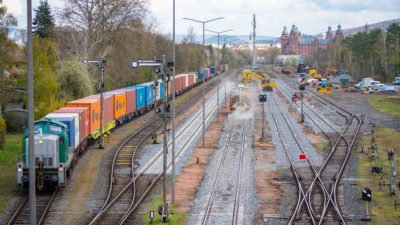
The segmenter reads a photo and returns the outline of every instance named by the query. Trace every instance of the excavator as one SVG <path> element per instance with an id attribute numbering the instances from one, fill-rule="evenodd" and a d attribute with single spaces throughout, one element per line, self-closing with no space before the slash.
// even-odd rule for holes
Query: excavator
<path id="1" fill-rule="evenodd" d="M 273 82 L 269 79 L 271 78 L 266 78 L 263 76 L 253 72 L 251 70 L 247 69 L 245 71 L 244 69 L 242 74 L 243 78 L 243 81 L 247 86 L 252 79 L 252 77 L 256 77 L 260 79 L 262 82 L 262 90 L 270 92 L 273 91 L 272 87 L 276 86 L 276 82 Z"/>

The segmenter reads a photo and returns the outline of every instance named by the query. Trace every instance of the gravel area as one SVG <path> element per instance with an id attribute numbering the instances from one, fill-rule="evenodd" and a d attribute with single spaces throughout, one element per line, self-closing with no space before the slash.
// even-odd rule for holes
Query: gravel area
<path id="1" fill-rule="evenodd" d="M 358 114 L 367 113 L 364 123 L 363 129 L 362 131 L 366 132 L 370 132 L 371 128 L 370 121 L 378 125 L 382 125 L 386 127 L 392 128 L 397 130 L 397 132 L 400 132 L 400 118 L 397 118 L 389 114 L 381 112 L 376 110 L 368 103 L 368 98 L 378 95 L 376 94 L 364 94 L 353 92 L 334 91 L 334 93 L 337 98 L 337 101 L 343 106 Z M 396 94 L 399 95 L 400 93 Z"/>
<path id="2" fill-rule="evenodd" d="M 345 120 L 337 117 L 333 117 L 335 121 L 331 121 L 332 117 L 327 116 L 336 113 L 333 109 L 325 105 L 317 104 L 310 100 L 309 94 L 306 94 L 303 103 L 303 109 L 305 113 L 312 117 L 319 126 L 326 132 L 333 132 L 336 130 L 343 130 Z M 278 85 L 277 86 L 279 90 L 283 95 L 292 108 L 300 115 L 300 107 L 301 103 L 299 101 L 296 105 L 291 99 L 291 95 L 296 91 L 290 86 L 286 83 L 279 79 L 276 81 Z M 309 120 L 306 115 L 305 120 L 306 125 L 312 128 L 315 134 L 322 131 L 310 120 Z M 317 113 L 322 117 L 328 121 L 330 126 L 329 126 L 317 116 Z M 331 129 L 332 126 L 335 130 Z"/>
<path id="3" fill-rule="evenodd" d="M 210 163 L 206 170 L 206 175 L 193 202 L 193 206 L 189 220 L 189 224 L 201 224 L 203 219 L 205 210 L 209 201 L 211 192 L 215 182 L 219 166 L 223 155 L 225 142 L 228 140 L 227 133 L 233 128 L 232 137 L 227 149 L 226 155 L 218 182 L 216 186 L 216 190 L 208 222 L 211 224 L 231 224 L 233 213 L 237 186 L 237 182 L 240 154 L 242 144 L 243 124 L 243 120 L 246 120 L 245 126 L 246 138 L 244 146 L 244 155 L 241 175 L 239 203 L 239 214 L 238 218 L 239 224 L 253 224 L 253 216 L 256 209 L 256 202 L 255 195 L 253 170 L 254 164 L 254 153 L 251 148 L 253 132 L 252 119 L 243 119 L 242 115 L 238 117 L 232 113 L 225 122 L 224 127 L 224 131 L 219 142 L 219 148 L 210 159 Z M 250 118 L 253 116 L 250 115 L 243 118 Z"/>
<path id="4" fill-rule="evenodd" d="M 176 136 L 176 140 L 175 144 L 176 154 L 182 150 L 182 151 L 176 159 L 176 174 L 180 174 L 181 167 L 185 165 L 187 161 L 193 152 L 193 148 L 198 140 L 202 135 L 202 130 L 201 126 L 202 122 L 202 104 L 195 113 L 186 120 L 182 125 L 177 128 Z M 140 159 L 138 159 L 138 162 L 141 166 L 136 170 L 138 174 L 151 163 L 158 155 L 162 151 L 163 143 L 155 145 L 148 145 L 144 146 L 145 154 L 141 155 Z M 214 108 L 217 103 L 216 97 L 217 97 L 215 92 L 213 95 L 209 97 L 206 101 L 206 111 L 205 113 L 206 117 L 205 126 L 207 127 L 214 118 L 216 114 L 216 108 Z M 162 171 L 163 167 L 163 160 L 160 156 L 147 170 L 144 174 L 158 174 Z M 172 158 L 172 154 L 171 147 L 168 147 L 167 162 L 170 163 Z M 171 144 L 172 142 L 172 138 L 170 135 L 168 138 L 168 143 Z M 223 102 L 224 98 L 221 93 L 220 98 L 220 104 Z M 189 129 L 185 127 L 194 119 Z M 224 92 L 224 88 L 220 88 L 220 93 Z M 171 169 L 172 168 L 168 169 L 168 174 L 171 174 Z M 190 140 L 187 144 L 186 142 L 190 139 Z"/>
<path id="5" fill-rule="evenodd" d="M 366 223 L 359 220 L 365 216 L 365 209 L 362 208 L 366 205 L 360 198 L 360 191 L 356 184 L 357 156 L 353 154 L 350 158 L 338 190 L 338 198 L 343 214 L 352 220 L 349 224 L 364 224 Z M 328 119 L 340 129 L 338 130 L 342 130 L 345 121 L 343 117 L 338 115 L 335 111 L 325 106 L 323 106 L 319 103 L 315 103 L 313 99 L 310 99 L 310 106 L 313 105 L 318 113 L 319 110 L 323 116 Z M 281 201 L 280 207 L 277 209 L 281 217 L 287 216 L 287 206 L 292 205 L 291 200 L 293 201 L 293 194 L 288 193 L 297 193 L 297 189 L 293 182 L 288 182 L 283 184 L 282 188 L 285 190 L 285 194 Z M 286 95 L 290 95 L 294 93 L 294 90 L 290 88 L 279 79 L 276 81 L 279 83 L 278 87 L 281 93 L 288 93 Z M 356 108 L 339 101 L 339 105 L 343 105 L 351 111 L 360 114 L 365 112 L 352 109 Z M 285 224 L 287 221 L 282 222 L 282 220 L 276 219 L 272 219 L 269 224 Z M 287 169 L 281 171 L 284 176 L 292 176 L 291 171 Z M 291 102 L 291 99 L 286 96 L 286 101 Z M 334 102 L 338 101 L 335 99 L 330 99 Z M 364 101 L 370 108 L 372 108 L 368 103 Z M 366 127 L 364 124 L 364 130 L 367 130 Z M 350 92 L 345 94 L 348 94 L 352 97 Z M 290 103 L 291 107 L 295 105 Z"/>
<path id="6" fill-rule="evenodd" d="M 288 110 L 280 100 L 276 93 L 272 92 L 267 94 L 267 100 L 271 107 L 269 107 L 266 104 L 265 107 L 266 117 L 271 131 L 272 139 L 272 143 L 276 145 L 277 147 L 276 151 L 277 163 L 280 167 L 286 168 L 290 166 L 290 165 L 284 150 L 281 144 L 280 139 L 276 130 L 271 113 L 272 113 L 274 114 L 278 128 L 280 132 L 288 150 L 289 155 L 293 162 L 296 167 L 309 167 L 307 161 L 303 160 L 299 160 L 299 154 L 303 154 L 300 149 L 296 143 L 284 118 L 280 111 L 282 111 L 292 128 L 294 133 L 296 136 L 299 143 L 303 148 L 307 157 L 313 165 L 318 167 L 322 165 L 323 161 L 323 157 L 315 149 L 312 145 L 307 137 L 307 135 L 303 132 L 301 127 L 296 121 L 290 114 Z M 277 105 L 273 99 L 274 99 L 279 103 Z M 272 112 L 269 110 L 271 108 Z"/>

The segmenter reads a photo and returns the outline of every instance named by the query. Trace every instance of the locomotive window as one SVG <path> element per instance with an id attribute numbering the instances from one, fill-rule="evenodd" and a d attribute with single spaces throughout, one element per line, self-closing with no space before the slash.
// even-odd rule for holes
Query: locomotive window
<path id="1" fill-rule="evenodd" d="M 53 166 L 53 157 L 49 157 L 48 160 L 48 166 Z"/>
<path id="2" fill-rule="evenodd" d="M 48 127 L 49 132 L 57 134 L 62 134 L 62 130 L 60 126 L 55 125 L 51 125 L 51 123 Z"/>
<path id="3" fill-rule="evenodd" d="M 34 126 L 35 132 L 35 133 L 39 133 L 41 128 L 41 126 L 40 125 L 36 125 Z"/>

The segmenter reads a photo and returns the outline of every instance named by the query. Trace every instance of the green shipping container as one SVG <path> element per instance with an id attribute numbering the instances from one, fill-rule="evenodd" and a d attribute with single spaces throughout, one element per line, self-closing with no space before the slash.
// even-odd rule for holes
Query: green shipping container
<path id="1" fill-rule="evenodd" d="M 198 81 L 198 72 L 189 72 L 189 74 L 195 74 L 194 81 L 194 83 L 197 83 Z"/>

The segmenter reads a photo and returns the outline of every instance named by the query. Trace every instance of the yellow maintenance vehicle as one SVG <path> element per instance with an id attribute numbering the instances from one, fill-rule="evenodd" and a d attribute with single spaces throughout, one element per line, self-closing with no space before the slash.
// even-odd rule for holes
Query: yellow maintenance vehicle
<path id="1" fill-rule="evenodd" d="M 243 85 L 239 85 L 233 89 L 231 93 L 230 108 L 231 112 L 237 110 L 249 110 L 250 106 L 250 88 L 247 86 Z"/>
<path id="2" fill-rule="evenodd" d="M 276 82 L 273 82 L 269 79 L 271 78 L 266 78 L 263 76 L 253 72 L 251 70 L 245 69 L 247 70 L 243 70 L 242 77 L 243 75 L 243 82 L 248 86 L 252 79 L 252 77 L 256 77 L 260 79 L 262 82 L 262 90 L 265 91 L 270 91 L 274 90 L 271 88 L 276 86 Z"/>
<path id="3" fill-rule="evenodd" d="M 315 68 L 309 70 L 309 75 L 313 77 L 315 79 L 317 79 L 321 81 L 322 77 L 322 75 L 318 73 L 317 69 L 313 69 Z"/>
<path id="4" fill-rule="evenodd" d="M 330 94 L 332 93 L 332 83 L 331 81 L 326 79 L 322 79 L 321 86 L 322 87 L 318 87 L 317 91 L 321 93 L 325 93 Z"/>

